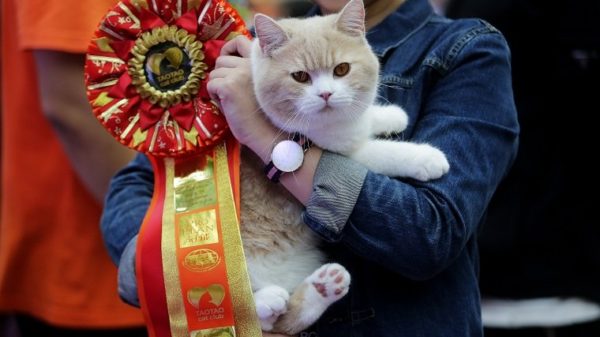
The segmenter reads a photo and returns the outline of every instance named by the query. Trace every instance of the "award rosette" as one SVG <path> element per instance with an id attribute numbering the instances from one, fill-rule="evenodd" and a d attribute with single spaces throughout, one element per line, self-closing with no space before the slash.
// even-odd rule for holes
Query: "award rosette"
<path id="1" fill-rule="evenodd" d="M 239 231 L 239 145 L 229 131 L 224 117 L 206 91 L 207 78 L 224 43 L 237 35 L 249 35 L 242 18 L 225 0 L 123 0 L 110 10 L 100 23 L 89 46 L 85 67 L 85 79 L 88 97 L 94 114 L 104 127 L 122 144 L 147 155 L 154 167 L 155 181 L 153 197 L 140 231 L 136 253 L 136 273 L 140 301 L 150 336 L 163 337 L 232 337 L 238 335 L 249 337 L 262 336 L 255 309 Z"/>

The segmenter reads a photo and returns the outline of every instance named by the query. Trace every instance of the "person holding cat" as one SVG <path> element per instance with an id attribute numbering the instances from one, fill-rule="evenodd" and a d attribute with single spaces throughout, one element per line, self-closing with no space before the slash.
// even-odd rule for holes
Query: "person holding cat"
<path id="1" fill-rule="evenodd" d="M 244 163 L 267 169 L 261 181 L 270 183 L 268 191 L 283 190 L 300 205 L 301 221 L 287 223 L 288 231 L 307 231 L 318 236 L 330 261 L 301 282 L 288 299 L 286 286 L 258 287 L 260 276 L 252 280 L 261 324 L 269 330 L 294 334 L 298 331 L 280 326 L 292 313 L 313 325 L 304 328 L 299 336 L 483 336 L 479 299 L 476 235 L 488 202 L 515 157 L 519 130 L 512 94 L 509 51 L 503 36 L 494 27 L 478 19 L 452 21 L 435 14 L 427 0 L 370 0 L 364 6 L 361 0 L 317 0 L 317 7 L 309 14 L 322 17 L 278 22 L 260 15 L 255 18 L 256 42 L 239 37 L 224 45 L 207 89 L 220 104 L 233 134 L 247 149 L 242 168 L 242 197 L 257 192 L 244 190 Z M 113 179 L 101 225 L 113 258 L 120 263 L 122 297 L 136 302 L 134 267 L 136 233 L 151 199 L 152 171 L 145 157 L 140 155 Z M 286 139 L 303 140 L 286 133 L 301 132 L 313 141 L 312 146 L 302 147 L 298 158 L 288 151 L 276 154 L 272 150 Z M 244 241 L 251 276 L 253 267 L 279 278 L 281 262 L 254 261 Z M 261 224 L 244 220 L 244 203 L 242 199 L 242 236 Z M 271 326 L 262 321 L 264 311 L 276 318 Z M 388 106 L 374 106 L 374 88 L 378 89 L 377 97 Z M 284 170 L 281 166 L 299 158 L 301 163 Z M 312 238 L 307 235 L 307 250 L 313 250 Z M 260 215 L 269 215 L 276 211 L 266 207 Z M 276 192 L 262 195 L 276 201 Z M 374 140 L 374 134 L 385 136 Z"/>

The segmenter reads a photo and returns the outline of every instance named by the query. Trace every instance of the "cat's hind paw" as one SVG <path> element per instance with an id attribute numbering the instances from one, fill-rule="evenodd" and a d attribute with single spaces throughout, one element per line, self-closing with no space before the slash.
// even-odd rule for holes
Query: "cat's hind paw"
<path id="1" fill-rule="evenodd" d="M 256 310 L 261 324 L 262 331 L 270 331 L 273 329 L 273 325 L 281 315 L 287 311 L 287 306 L 289 299 L 289 293 L 284 289 L 278 286 L 272 285 L 274 286 L 268 286 L 260 289 L 254 293 L 254 297 L 256 306 Z"/>
<path id="2" fill-rule="evenodd" d="M 281 316 L 279 320 L 275 323 L 275 331 L 290 335 L 294 335 L 310 326 L 321 317 L 324 311 L 333 303 L 340 299 L 348 293 L 350 282 L 350 275 L 343 266 L 335 263 L 322 265 L 305 279 L 294 291 L 289 302 L 288 312 Z"/>
<path id="3" fill-rule="evenodd" d="M 324 265 L 311 274 L 306 280 L 309 285 L 313 287 L 313 288 L 327 304 L 331 304 L 346 295 L 349 289 L 350 281 L 350 275 L 344 267 L 336 263 L 332 263 Z"/>

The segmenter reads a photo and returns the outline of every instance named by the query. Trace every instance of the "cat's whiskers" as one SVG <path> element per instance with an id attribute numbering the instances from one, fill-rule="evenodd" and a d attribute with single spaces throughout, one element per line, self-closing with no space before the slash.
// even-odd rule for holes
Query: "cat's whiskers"
<path id="1" fill-rule="evenodd" d="M 280 137 L 285 131 L 281 129 L 278 129 L 276 134 L 272 140 L 268 146 L 267 144 L 263 150 L 263 151 L 268 152 L 270 152 L 274 147 Z M 256 113 L 258 112 L 262 109 L 259 107 L 253 112 Z M 264 114 L 265 113 L 261 112 L 262 113 Z"/>
<path id="2" fill-rule="evenodd" d="M 359 101 L 355 100 L 354 100 L 346 107 L 348 107 L 345 113 L 347 113 L 352 120 L 353 122 L 357 123 L 360 121 L 360 117 L 363 113 L 369 106 L 369 105 Z"/>
<path id="3" fill-rule="evenodd" d="M 296 112 L 292 115 L 291 115 L 285 123 L 283 129 L 287 130 L 292 129 L 291 131 L 299 131 L 297 130 L 293 130 L 294 128 L 290 127 L 296 124 L 293 122 L 295 122 L 299 114 L 301 118 L 303 114 L 298 112 Z M 280 103 L 288 101 L 292 102 L 301 100 L 299 99 L 301 98 L 290 98 L 282 100 L 278 103 Z M 290 138 L 291 136 L 287 137 Z"/>
<path id="4" fill-rule="evenodd" d="M 268 150 L 272 149 L 279 140 L 284 133 L 288 133 L 287 139 L 291 139 L 293 135 L 285 130 L 290 128 L 290 125 L 294 125 L 294 123 L 299 114 L 302 119 L 302 114 L 297 113 L 289 117 L 284 123 L 283 127 L 279 128 L 277 133 L 273 139 L 270 144 L 270 149 L 266 149 Z M 282 103 L 287 102 L 292 102 L 300 100 L 299 98 L 288 98 L 277 101 L 271 100 L 269 103 L 270 106 L 275 106 Z"/>
<path id="5" fill-rule="evenodd" d="M 398 89 L 398 86 L 384 84 L 382 83 L 378 83 L 377 88 L 376 94 L 376 98 L 380 99 L 384 101 L 389 104 L 395 104 L 391 102 L 387 99 L 387 98 L 380 94 L 379 95 L 379 90 L 381 87 L 393 89 Z"/>
<path id="6" fill-rule="evenodd" d="M 359 100 L 353 100 L 348 106 L 360 108 L 358 109 L 363 110 L 365 110 L 369 108 L 372 104 L 366 103 Z"/>
<path id="7" fill-rule="evenodd" d="M 310 119 L 308 115 L 304 114 L 296 113 L 296 115 L 299 115 L 300 119 L 298 126 L 299 125 L 297 132 L 298 132 L 305 135 L 307 134 L 308 130 L 310 130 Z"/>
<path id="8" fill-rule="evenodd" d="M 279 129 L 275 139 L 273 140 L 271 145 L 274 146 L 274 145 L 282 134 L 287 130 L 294 131 L 292 132 L 288 132 L 288 139 L 292 138 L 294 132 L 298 132 L 302 134 L 306 134 L 309 129 L 310 125 L 310 118 L 307 114 L 297 111 L 286 120 L 282 128 Z M 277 101 L 273 100 L 269 102 L 271 106 L 275 106 L 282 103 L 287 102 L 294 103 L 303 99 L 300 97 L 290 97 Z"/>
<path id="9" fill-rule="evenodd" d="M 385 97 L 379 94 L 378 95 L 377 93 L 376 98 L 383 100 L 386 103 L 392 105 L 393 103 L 391 102 Z"/>

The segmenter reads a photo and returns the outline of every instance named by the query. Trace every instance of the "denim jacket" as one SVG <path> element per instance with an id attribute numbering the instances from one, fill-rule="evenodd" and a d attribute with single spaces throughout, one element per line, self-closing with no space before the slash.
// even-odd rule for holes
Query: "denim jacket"
<path id="1" fill-rule="evenodd" d="M 502 35 L 488 23 L 474 19 L 453 21 L 434 14 L 427 0 L 407 0 L 398 10 L 368 32 L 367 38 L 381 62 L 380 100 L 399 104 L 409 113 L 410 126 L 396 138 L 435 145 L 445 153 L 450 163 L 450 171 L 442 178 L 428 182 L 392 178 L 371 172 L 360 164 L 340 155 L 324 152 L 315 173 L 313 192 L 303 215 L 305 223 L 324 239 L 331 259 L 344 265 L 352 276 L 350 293 L 333 305 L 311 329 L 301 333 L 299 337 L 359 336 L 482 337 L 476 235 L 491 196 L 513 161 L 516 154 L 519 127 L 512 93 L 509 49 Z M 146 158 L 140 155 L 113 178 L 102 220 L 102 230 L 111 255 L 131 279 L 134 250 L 133 241 L 152 195 L 152 170 Z M 121 293 L 126 300 L 134 301 L 135 294 Z"/>

